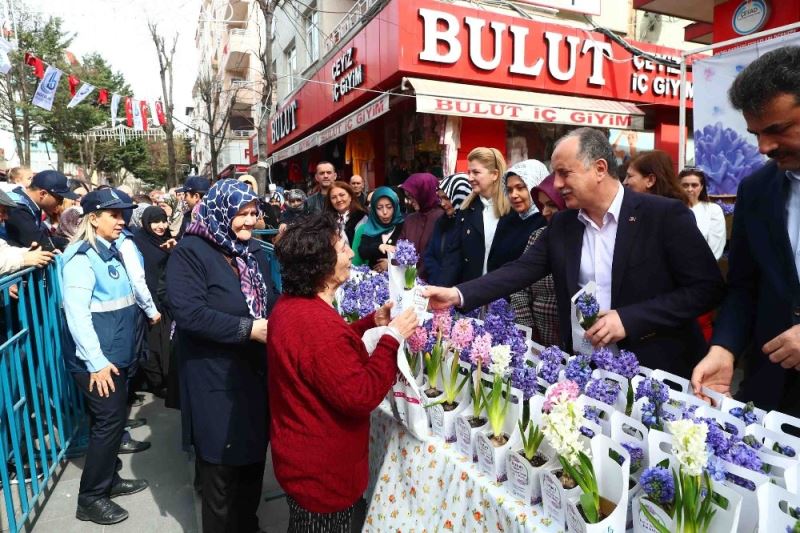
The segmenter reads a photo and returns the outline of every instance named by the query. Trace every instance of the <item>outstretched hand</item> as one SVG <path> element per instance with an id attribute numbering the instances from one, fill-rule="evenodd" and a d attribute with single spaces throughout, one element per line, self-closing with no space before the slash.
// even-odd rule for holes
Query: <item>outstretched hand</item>
<path id="1" fill-rule="evenodd" d="M 734 367 L 734 357 L 732 353 L 723 347 L 714 345 L 711 348 L 708 353 L 695 367 L 692 373 L 691 380 L 694 394 L 698 397 L 709 402 L 712 400 L 702 393 L 702 388 L 706 387 L 721 394 L 730 396 L 730 388 L 733 377 Z"/>
<path id="2" fill-rule="evenodd" d="M 446 309 L 453 306 L 462 306 L 461 298 L 459 292 L 456 288 L 448 288 L 433 286 L 427 286 L 422 289 L 422 296 L 429 298 L 429 309 L 436 310 Z"/>

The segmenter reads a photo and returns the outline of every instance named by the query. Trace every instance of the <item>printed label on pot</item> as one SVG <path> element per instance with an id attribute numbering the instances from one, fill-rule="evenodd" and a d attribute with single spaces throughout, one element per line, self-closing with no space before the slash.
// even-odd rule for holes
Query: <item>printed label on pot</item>
<path id="1" fill-rule="evenodd" d="M 633 520 L 638 520 L 640 529 L 649 533 L 659 533 L 659 531 L 649 520 L 642 509 L 646 505 L 649 512 L 663 525 L 668 529 L 672 529 L 672 521 L 660 507 L 640 497 L 639 502 L 639 513 Z"/>
<path id="2" fill-rule="evenodd" d="M 432 426 L 433 433 L 438 436 L 445 438 L 444 431 L 444 413 L 443 406 L 440 404 L 428 409 L 430 415 Z"/>
<path id="3" fill-rule="evenodd" d="M 491 475 L 496 475 L 495 466 L 494 447 L 489 442 L 487 438 L 483 435 L 477 437 L 475 444 L 477 449 L 478 461 L 481 471 Z"/>
<path id="4" fill-rule="evenodd" d="M 530 498 L 531 492 L 531 483 L 532 477 L 529 473 L 529 469 L 525 463 L 528 461 L 516 453 L 510 453 L 507 458 L 508 464 L 508 471 L 512 494 L 519 498 L 526 499 Z"/>
<path id="5" fill-rule="evenodd" d="M 566 508 L 566 518 L 568 531 L 576 533 L 586 533 L 586 524 L 577 508 L 575 503 L 571 502 L 568 502 Z M 614 532 L 611 527 L 609 533 Z"/>
<path id="6" fill-rule="evenodd" d="M 542 477 L 542 491 L 543 505 L 552 512 L 560 512 L 562 508 L 562 497 L 561 488 L 559 483 L 553 474 L 548 474 L 543 476 Z"/>
<path id="7" fill-rule="evenodd" d="M 471 435 L 471 427 L 467 420 L 461 417 L 456 420 L 457 450 L 462 454 L 468 456 L 471 460 L 472 456 Z"/>

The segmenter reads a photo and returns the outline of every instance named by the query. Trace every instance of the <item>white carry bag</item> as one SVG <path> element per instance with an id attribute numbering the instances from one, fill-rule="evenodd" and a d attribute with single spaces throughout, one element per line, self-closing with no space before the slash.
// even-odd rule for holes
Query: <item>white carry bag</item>
<path id="1" fill-rule="evenodd" d="M 391 392 L 394 413 L 400 423 L 404 425 L 412 435 L 421 440 L 427 440 L 430 435 L 428 421 L 425 406 L 427 402 L 427 398 L 421 388 L 417 385 L 405 355 L 405 344 L 403 341 L 399 347 L 396 355 L 398 370 L 397 376 Z M 388 331 L 388 326 L 369 329 L 363 336 L 363 341 L 369 353 L 373 352 L 382 336 Z"/>

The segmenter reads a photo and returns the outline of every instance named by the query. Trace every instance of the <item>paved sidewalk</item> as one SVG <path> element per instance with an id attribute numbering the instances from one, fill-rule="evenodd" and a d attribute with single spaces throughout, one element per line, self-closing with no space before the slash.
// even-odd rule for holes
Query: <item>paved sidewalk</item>
<path id="1" fill-rule="evenodd" d="M 41 533 L 91 533 L 107 531 L 113 533 L 170 533 L 184 532 L 197 533 L 201 532 L 200 503 L 193 490 L 194 462 L 180 449 L 180 412 L 165 408 L 162 400 L 147 394 L 143 406 L 135 408 L 132 416 L 146 418 L 149 425 L 132 430 L 133 438 L 153 442 L 150 449 L 141 453 L 120 455 L 124 467 L 120 473 L 123 478 L 144 478 L 150 482 L 150 489 L 137 494 L 114 500 L 130 512 L 128 520 L 112 526 L 99 526 L 92 523 L 79 521 L 75 517 L 78 487 L 83 464 L 83 458 L 67 462 L 40 514 L 33 522 L 32 532 Z M 261 528 L 269 533 L 286 532 L 288 524 L 288 507 L 284 497 L 268 502 L 262 502 L 259 511 Z M 280 490 L 274 478 L 270 459 L 267 464 L 262 495 L 267 496 Z"/>

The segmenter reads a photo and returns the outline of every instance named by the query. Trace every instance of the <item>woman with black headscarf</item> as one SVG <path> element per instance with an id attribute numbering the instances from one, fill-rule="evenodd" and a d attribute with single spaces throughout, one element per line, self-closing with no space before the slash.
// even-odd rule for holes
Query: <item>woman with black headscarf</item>
<path id="1" fill-rule="evenodd" d="M 147 338 L 149 350 L 149 357 L 141 367 L 150 390 L 159 397 L 164 397 L 169 371 L 170 347 L 170 333 L 172 322 L 165 304 L 158 295 L 164 292 L 159 290 L 159 284 L 163 282 L 167 261 L 175 242 L 170 233 L 167 213 L 160 207 L 148 206 L 141 215 L 141 226 L 134 235 L 133 239 L 143 257 L 146 285 L 162 318 L 160 322 L 149 327 Z"/>

